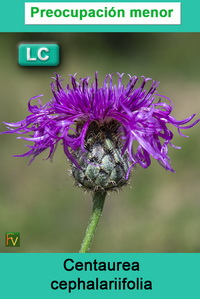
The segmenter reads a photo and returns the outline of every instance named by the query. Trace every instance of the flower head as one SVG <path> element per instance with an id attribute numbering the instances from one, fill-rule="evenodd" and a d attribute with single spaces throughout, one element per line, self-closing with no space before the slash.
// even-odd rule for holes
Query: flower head
<path id="1" fill-rule="evenodd" d="M 180 135 L 186 137 L 180 130 L 191 128 L 200 120 L 187 124 L 194 118 L 195 114 L 181 121 L 176 120 L 171 114 L 173 107 L 170 99 L 156 93 L 159 82 L 142 76 L 143 83 L 137 87 L 138 77 L 129 75 L 129 83 L 125 86 L 122 82 L 123 74 L 118 74 L 118 84 L 113 84 L 113 75 L 109 74 L 106 76 L 102 86 L 99 85 L 97 72 L 94 81 L 90 84 L 90 77 L 76 79 L 76 75 L 71 75 L 71 84 L 63 88 L 61 78 L 57 74 L 51 86 L 53 96 L 51 100 L 43 105 L 39 96 L 31 98 L 28 103 L 28 109 L 30 113 L 24 120 L 14 123 L 4 123 L 10 127 L 5 133 L 29 134 L 29 137 L 16 137 L 29 141 L 33 141 L 34 145 L 27 145 L 30 149 L 24 154 L 18 155 L 18 157 L 31 156 L 31 161 L 42 152 L 48 148 L 49 152 L 48 158 L 53 156 L 57 143 L 61 141 L 66 155 L 73 165 L 73 174 L 80 184 L 90 189 L 95 188 L 91 181 L 98 179 L 103 182 L 95 183 L 98 189 L 103 183 L 105 189 L 107 185 L 112 186 L 125 184 L 128 179 L 131 168 L 137 163 L 146 169 L 151 163 L 151 157 L 155 159 L 167 170 L 174 171 L 170 165 L 170 159 L 168 155 L 168 145 L 175 147 L 171 142 L 174 135 L 168 127 L 168 123 L 177 128 Z M 151 87 L 147 91 L 145 87 L 147 81 L 151 81 Z M 37 98 L 38 105 L 31 104 Z M 116 175 L 120 182 L 116 183 Z"/>

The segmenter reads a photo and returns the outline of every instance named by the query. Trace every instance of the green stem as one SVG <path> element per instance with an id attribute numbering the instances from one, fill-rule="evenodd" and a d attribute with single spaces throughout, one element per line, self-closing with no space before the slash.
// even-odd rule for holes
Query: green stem
<path id="1" fill-rule="evenodd" d="M 94 192 L 93 201 L 93 207 L 92 214 L 89 221 L 86 231 L 85 236 L 81 245 L 81 249 L 80 249 L 79 253 L 85 253 L 89 252 L 90 248 L 96 229 L 102 213 L 103 208 L 106 195 L 106 192 L 102 192 L 96 191 Z"/>

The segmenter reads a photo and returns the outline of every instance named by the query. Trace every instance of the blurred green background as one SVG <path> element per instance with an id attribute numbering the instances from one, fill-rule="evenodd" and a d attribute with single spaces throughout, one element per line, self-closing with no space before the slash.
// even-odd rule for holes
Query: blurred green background
<path id="1" fill-rule="evenodd" d="M 56 71 L 64 77 L 65 83 L 69 82 L 68 74 L 78 73 L 80 77 L 93 75 L 95 71 L 99 71 L 100 81 L 107 73 L 122 72 L 140 76 L 143 75 L 161 81 L 158 92 L 171 98 L 175 106 L 173 114 L 177 119 L 183 119 L 194 113 L 200 116 L 200 33 L 195 33 L 48 33 L 22 33 L 18 34 L 0 34 L 0 95 L 0 121 L 14 122 L 25 118 L 27 114 L 27 102 L 30 97 L 44 93 L 43 102 L 47 101 L 52 97 L 50 87 L 51 78 Z M 181 138 L 175 130 L 174 144 L 182 146 L 182 150 L 170 149 L 171 162 L 177 174 L 165 171 L 155 160 L 147 170 L 138 167 L 132 171 L 131 187 L 126 187 L 119 193 L 113 193 L 107 197 L 103 215 L 91 249 L 92 252 L 200 252 L 200 149 L 199 124 L 186 132 L 191 138 Z M 47 152 L 37 157 L 33 164 L 28 166 L 29 158 L 13 158 L 12 155 L 26 152 L 25 141 L 15 139 L 16 135 L 0 135 L 0 252 L 78 252 L 91 211 L 92 205 L 91 196 L 74 186 L 73 178 L 68 175 L 69 166 L 60 144 L 52 162 L 42 160 L 46 157 Z M 61 48 L 61 64 L 57 67 L 20 67 L 17 63 L 17 45 L 24 42 L 57 42 Z M 4 240 L 5 232 L 14 231 L 21 233 L 21 248 L 6 248 Z M 0 131 L 6 130 L 1 122 Z"/>

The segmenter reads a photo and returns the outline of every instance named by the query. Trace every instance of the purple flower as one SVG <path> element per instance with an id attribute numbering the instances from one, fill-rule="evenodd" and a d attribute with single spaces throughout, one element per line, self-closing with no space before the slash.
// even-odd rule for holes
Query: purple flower
<path id="1" fill-rule="evenodd" d="M 113 75 L 107 74 L 102 86 L 99 86 L 97 73 L 95 73 L 95 78 L 93 83 L 89 83 L 90 77 L 82 78 L 78 81 L 75 75 L 71 77 L 71 85 L 62 86 L 60 76 L 56 75 L 54 81 L 51 85 L 53 96 L 51 100 L 43 105 L 39 96 L 34 97 L 29 100 L 28 109 L 30 113 L 24 120 L 14 123 L 4 123 L 9 126 L 9 131 L 3 133 L 29 134 L 29 137 L 18 137 L 16 138 L 34 142 L 34 145 L 26 145 L 30 150 L 24 154 L 16 155 L 17 157 L 32 156 L 31 162 L 38 155 L 48 148 L 49 152 L 48 158 L 53 156 L 59 141 L 62 142 L 65 154 L 76 167 L 81 168 L 77 158 L 76 152 L 82 153 L 83 158 L 88 149 L 86 143 L 90 130 L 94 128 L 98 136 L 98 128 L 104 127 L 104 131 L 108 132 L 107 128 L 114 123 L 116 128 L 111 134 L 117 134 L 120 141 L 121 154 L 126 156 L 130 159 L 129 169 L 126 174 L 128 178 L 131 169 L 136 163 L 140 164 L 143 168 L 147 168 L 151 163 L 151 156 L 155 159 L 167 170 L 174 171 L 170 165 L 170 159 L 168 155 L 168 145 L 178 148 L 171 143 L 173 135 L 167 124 L 170 124 L 177 128 L 180 135 L 186 137 L 180 130 L 190 128 L 199 122 L 199 118 L 190 124 L 187 124 L 194 118 L 195 114 L 181 121 L 176 120 L 171 114 L 173 108 L 171 100 L 164 96 L 157 94 L 157 89 L 159 82 L 142 76 L 143 83 L 138 87 L 135 87 L 139 77 L 129 75 L 129 81 L 127 85 L 123 85 L 122 80 L 123 74 L 118 74 L 118 82 L 116 86 L 113 82 Z M 146 81 L 152 81 L 150 89 L 146 91 L 145 87 Z M 32 101 L 37 99 L 38 105 L 31 105 Z"/>

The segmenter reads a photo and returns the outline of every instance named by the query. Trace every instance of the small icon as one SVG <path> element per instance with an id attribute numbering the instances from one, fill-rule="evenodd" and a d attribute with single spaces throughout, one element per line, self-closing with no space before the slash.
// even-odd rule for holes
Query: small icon
<path id="1" fill-rule="evenodd" d="M 59 54 L 60 50 L 59 45 L 55 44 L 20 44 L 18 47 L 18 62 L 20 66 L 55 66 L 59 65 L 60 61 L 60 56 Z"/>
<path id="2" fill-rule="evenodd" d="M 6 232 L 5 235 L 5 246 L 8 247 L 19 247 L 20 245 L 20 233 L 18 232 Z"/>

